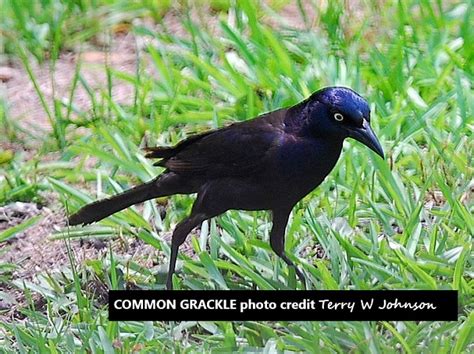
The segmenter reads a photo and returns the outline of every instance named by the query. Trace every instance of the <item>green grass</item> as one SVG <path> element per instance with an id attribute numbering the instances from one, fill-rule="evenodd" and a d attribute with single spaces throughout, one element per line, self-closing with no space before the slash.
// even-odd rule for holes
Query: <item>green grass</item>
<path id="1" fill-rule="evenodd" d="M 27 161 L 21 153 L 7 150 L 0 153 L 0 204 L 18 200 L 46 203 L 42 192 L 53 190 L 69 213 L 104 194 L 113 194 L 162 172 L 143 157 L 142 147 L 146 144 L 173 144 L 196 131 L 217 127 L 298 102 L 323 85 L 347 85 L 364 95 L 373 107 L 373 126 L 388 156 L 384 162 L 354 140 L 346 143 L 342 158 L 326 181 L 294 208 L 287 233 L 286 250 L 304 268 L 313 289 L 457 289 L 461 297 L 458 322 L 256 322 L 110 323 L 99 289 L 123 289 L 132 284 L 144 289 L 163 288 L 167 261 L 149 270 L 110 249 L 105 257 L 79 265 L 72 257 L 69 266 L 38 276 L 29 283 L 10 277 L 13 265 L 0 263 L 0 281 L 23 290 L 30 305 L 20 311 L 27 317 L 22 323 L 0 323 L 0 344 L 6 351 L 63 352 L 89 351 L 93 352 L 168 351 L 187 352 L 243 350 L 266 351 L 353 352 L 406 352 L 459 353 L 473 351 L 473 300 L 472 236 L 474 232 L 472 183 L 473 179 L 473 68 L 472 3 L 413 0 L 361 3 L 360 12 L 351 12 L 338 1 L 317 10 L 317 21 L 310 31 L 262 24 L 261 15 L 279 20 L 281 4 L 259 5 L 247 0 L 229 7 L 228 2 L 214 2 L 214 17 L 218 17 L 218 36 L 211 33 L 202 21 L 193 20 L 183 6 L 182 24 L 187 34 L 179 37 L 169 30 L 151 1 L 65 1 L 18 2 L 7 0 L 1 31 L 11 35 L 2 43 L 8 55 L 22 62 L 32 81 L 37 83 L 33 60 L 49 60 L 52 69 L 60 51 L 72 49 L 104 33 L 112 37 L 115 25 L 126 23 L 136 37 L 151 40 L 132 75 L 106 67 L 109 85 L 102 93 L 93 92 L 78 66 L 70 92 L 57 94 L 53 110 L 44 105 L 52 130 L 48 136 L 38 137 L 21 132 L 4 103 L 0 117 L 1 140 L 38 146 L 35 157 Z M 204 224 L 192 238 L 195 259 L 181 254 L 174 286 L 178 289 L 300 289 L 294 273 L 272 253 L 268 243 L 270 220 L 265 212 L 230 212 Z M 83 238 L 122 239 L 138 238 L 169 255 L 163 232 L 170 230 L 190 209 L 194 198 L 179 196 L 166 200 L 145 202 L 144 209 L 131 208 L 84 229 L 65 229 L 51 236 L 69 244 Z M 126 82 L 134 86 L 132 104 L 117 104 L 110 95 L 113 79 Z M 84 112 L 70 104 L 79 86 L 88 90 L 92 109 Z M 151 16 L 160 24 L 156 30 L 131 19 Z M 29 225 L 20 224 L 17 228 L 0 234 L 0 241 L 9 239 Z M 320 245 L 328 257 L 317 260 L 315 246 Z M 44 308 L 35 308 L 34 295 L 44 299 Z M 158 203 L 167 203 L 165 217 L 161 218 Z M 144 71 L 151 64 L 155 76 Z M 52 151 L 58 158 L 45 160 Z M 94 167 L 84 163 L 94 157 Z M 46 97 L 37 84 L 37 95 Z M 298 21 L 311 27 L 310 19 Z M 17 137 L 27 135 L 29 144 Z M 37 29 L 48 27 L 46 35 Z"/>

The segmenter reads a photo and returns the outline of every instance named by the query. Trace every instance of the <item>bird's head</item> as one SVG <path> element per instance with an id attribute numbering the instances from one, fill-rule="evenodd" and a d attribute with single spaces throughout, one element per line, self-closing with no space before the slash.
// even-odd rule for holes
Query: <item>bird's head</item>
<path id="1" fill-rule="evenodd" d="M 342 87 L 328 87 L 315 92 L 306 102 L 307 121 L 313 134 L 320 137 L 325 137 L 342 140 L 348 137 L 354 138 L 371 149 L 383 158 L 384 156 L 383 150 L 377 138 L 370 125 L 370 109 L 366 100 L 354 91 L 348 88 Z"/>

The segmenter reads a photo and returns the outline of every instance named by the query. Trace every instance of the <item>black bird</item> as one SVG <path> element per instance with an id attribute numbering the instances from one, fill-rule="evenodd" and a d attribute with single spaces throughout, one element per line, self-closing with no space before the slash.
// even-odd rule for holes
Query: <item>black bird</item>
<path id="1" fill-rule="evenodd" d="M 295 204 L 320 184 L 334 167 L 340 155 L 345 137 L 351 137 L 363 143 L 383 158 L 383 150 L 370 126 L 370 109 L 367 101 L 354 91 L 343 87 L 327 87 L 316 92 L 307 99 L 291 107 L 277 110 L 247 121 L 233 124 L 223 128 L 190 137 L 173 147 L 157 147 L 148 149 L 147 158 L 161 158 L 155 165 L 164 167 L 165 171 L 154 179 L 115 196 L 86 205 L 69 218 L 69 225 L 87 224 L 95 222 L 132 205 L 154 198 L 172 195 L 198 193 L 191 214 L 177 225 L 172 236 L 171 254 L 166 286 L 172 290 L 172 280 L 179 247 L 193 229 L 204 221 L 231 209 L 250 210 L 271 210 L 273 222 L 270 238 L 271 247 L 289 266 L 293 266 L 299 279 L 305 284 L 304 275 L 287 256 L 284 249 L 285 230 L 290 213 Z"/>

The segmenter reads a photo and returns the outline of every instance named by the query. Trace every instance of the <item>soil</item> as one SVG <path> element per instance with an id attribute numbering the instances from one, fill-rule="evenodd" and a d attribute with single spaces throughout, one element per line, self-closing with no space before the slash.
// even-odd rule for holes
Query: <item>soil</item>
<path id="1" fill-rule="evenodd" d="M 78 54 L 69 52 L 61 54 L 52 69 L 51 63 L 36 64 L 32 59 L 34 75 L 40 89 L 44 96 L 49 110 L 53 111 L 53 97 L 67 100 L 72 85 L 77 63 L 81 61 L 81 74 L 96 94 L 107 89 L 106 64 L 115 70 L 131 74 L 135 72 L 136 62 L 135 40 L 131 34 L 117 36 L 108 52 L 97 50 L 91 50 Z M 10 69 L 9 76 L 4 77 L 4 82 L 9 115 L 13 121 L 18 121 L 23 128 L 34 126 L 47 133 L 51 128 L 48 116 L 44 110 L 40 99 L 37 94 L 33 83 L 19 62 L 15 62 L 9 67 L 0 68 L 0 73 L 6 69 Z M 112 86 L 112 97 L 115 102 L 123 104 L 130 103 L 133 96 L 133 86 L 125 82 L 115 80 Z M 78 84 L 74 99 L 74 104 L 79 110 L 88 111 L 91 105 L 91 101 L 88 93 L 82 86 Z"/>

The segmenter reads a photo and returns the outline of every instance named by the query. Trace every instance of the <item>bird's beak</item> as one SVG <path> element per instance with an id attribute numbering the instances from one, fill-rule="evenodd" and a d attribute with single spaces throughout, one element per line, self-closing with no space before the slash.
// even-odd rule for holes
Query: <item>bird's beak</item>
<path id="1" fill-rule="evenodd" d="M 355 128 L 349 131 L 349 136 L 362 143 L 368 147 L 375 152 L 384 159 L 384 153 L 380 143 L 377 138 L 375 134 L 370 126 L 368 121 L 364 119 L 362 127 Z"/>

